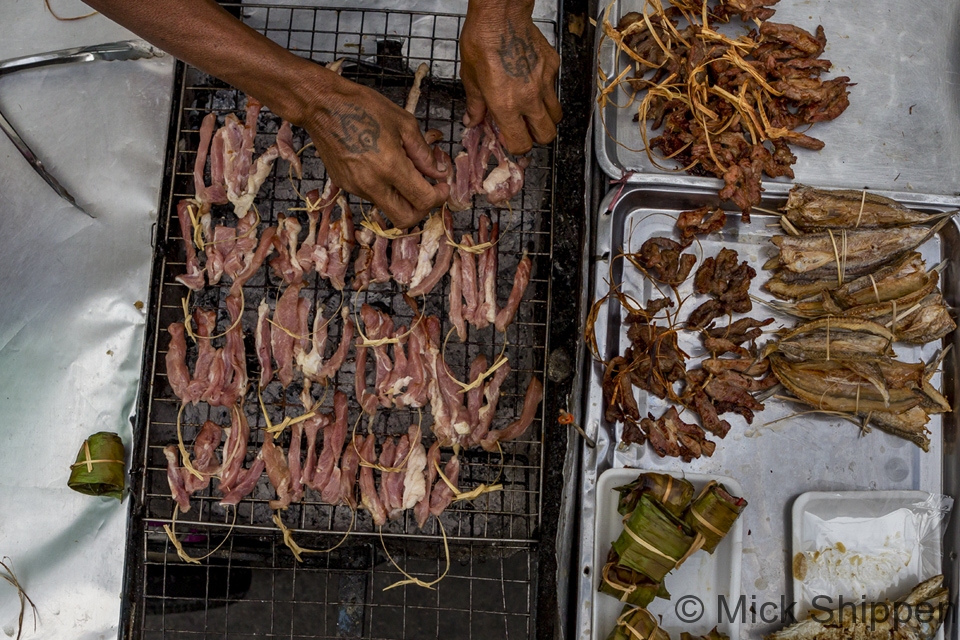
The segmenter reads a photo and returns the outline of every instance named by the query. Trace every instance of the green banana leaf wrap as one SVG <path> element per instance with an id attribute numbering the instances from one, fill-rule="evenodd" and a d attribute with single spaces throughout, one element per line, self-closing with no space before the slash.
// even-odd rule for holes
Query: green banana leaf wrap
<path id="1" fill-rule="evenodd" d="M 657 500 L 666 510 L 675 516 L 680 517 L 689 505 L 694 496 L 695 491 L 693 486 L 688 480 L 667 474 L 655 473 L 642 473 L 635 481 L 623 486 L 613 489 L 620 493 L 618 505 L 618 512 L 622 515 L 626 515 L 634 510 L 641 496 L 645 493 Z"/>
<path id="2" fill-rule="evenodd" d="M 728 636 L 718 631 L 717 627 L 714 628 L 704 636 L 694 636 L 693 634 L 686 632 L 681 632 L 680 640 L 729 640 Z"/>
<path id="3" fill-rule="evenodd" d="M 691 505 L 684 518 L 685 523 L 702 535 L 705 541 L 703 548 L 712 554 L 718 545 L 731 529 L 742 511 L 747 507 L 747 501 L 742 498 L 732 496 L 723 485 L 715 482 L 709 482 L 703 489 Z"/>
<path id="4" fill-rule="evenodd" d="M 599 591 L 612 596 L 625 603 L 646 608 L 656 597 L 669 600 L 671 596 L 662 583 L 657 583 L 641 573 L 619 565 L 619 557 L 615 550 L 611 549 L 607 561 L 602 570 Z"/>
<path id="5" fill-rule="evenodd" d="M 71 489 L 87 495 L 112 497 L 121 500 L 125 484 L 125 453 L 123 443 L 117 434 L 109 432 L 100 432 L 90 436 L 83 444 L 71 469 L 68 485 Z"/>
<path id="6" fill-rule="evenodd" d="M 632 607 L 627 605 L 617 620 L 616 625 L 608 636 L 606 640 L 670 640 L 669 634 L 660 628 L 656 618 L 645 609 L 640 607 Z"/>
<path id="7" fill-rule="evenodd" d="M 691 528 L 667 511 L 655 500 L 648 495 L 643 494 L 632 514 L 624 518 L 624 530 L 613 544 L 613 548 L 620 558 L 619 565 L 644 574 L 657 583 L 662 582 L 665 575 L 682 563 L 691 552 L 696 550 L 702 542 Z M 698 546 L 694 547 L 696 541 Z"/>

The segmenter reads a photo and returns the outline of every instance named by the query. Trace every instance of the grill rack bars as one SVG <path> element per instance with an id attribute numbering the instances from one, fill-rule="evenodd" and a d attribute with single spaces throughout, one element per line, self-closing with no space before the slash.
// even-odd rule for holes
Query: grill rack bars
<path id="1" fill-rule="evenodd" d="M 161 278 L 153 381 L 149 405 L 148 444 L 143 498 L 150 522 L 169 522 L 173 507 L 166 484 L 162 447 L 176 441 L 175 428 L 178 403 L 166 382 L 163 362 L 167 340 L 165 326 L 182 318 L 181 300 L 187 291 L 172 279 L 183 270 L 181 238 L 170 217 L 177 200 L 192 195 L 192 170 L 200 120 L 208 111 L 235 112 L 243 108 L 242 94 L 189 67 L 184 78 L 164 247 L 167 254 Z M 455 216 L 455 235 L 475 228 L 480 214 L 485 212 L 507 230 L 499 246 L 498 299 L 506 300 L 519 254 L 525 247 L 536 265 L 530 287 L 514 324 L 508 330 L 506 351 L 514 371 L 506 379 L 494 427 L 502 427 L 517 416 L 530 375 L 544 376 L 548 281 L 550 240 L 548 219 L 551 199 L 552 148 L 534 151 L 525 186 L 511 210 L 498 210 L 478 203 L 476 210 Z M 522 441 L 505 444 L 502 466 L 500 456 L 473 451 L 465 453 L 460 490 L 495 481 L 498 471 L 504 490 L 450 510 L 443 519 L 450 538 L 534 541 L 540 507 L 540 419 Z M 408 90 L 413 67 L 420 62 L 389 51 L 400 36 L 383 32 L 372 56 L 365 50 L 345 63 L 345 76 L 372 85 L 399 102 Z M 280 162 L 263 188 L 257 205 L 264 225 L 275 223 L 277 214 L 302 205 L 295 194 L 322 187 L 325 176 L 318 159 L 304 156 L 304 179 L 296 186 L 284 173 L 285 163 Z M 462 95 L 456 83 L 426 79 L 417 115 L 424 127 L 445 129 L 448 152 L 461 131 Z M 309 491 L 303 503 L 293 506 L 283 515 L 286 525 L 298 531 L 347 531 L 352 517 L 347 508 L 321 505 Z M 483 351 L 491 363 L 503 347 L 501 336 L 472 328 L 464 345 L 451 338 L 445 356 L 454 371 L 465 379 L 470 360 Z M 266 501 L 273 496 L 264 476 L 253 496 L 240 504 L 235 525 L 253 530 L 273 529 Z M 208 490 L 194 496 L 194 509 L 179 518 L 182 523 L 230 526 L 233 514 L 217 505 L 218 497 Z M 394 24 L 397 13 L 265 8 L 263 24 L 276 26 L 277 11 L 292 21 L 294 15 L 315 14 L 315 25 L 325 13 L 335 14 L 341 23 L 357 13 L 361 27 L 374 22 L 367 15 L 389 16 L 381 24 Z M 263 391 L 273 423 L 302 412 L 296 382 L 284 394 L 276 380 Z M 255 326 L 256 307 L 262 297 L 276 297 L 277 281 L 263 270 L 245 288 L 244 328 Z M 392 308 L 395 323 L 409 325 L 414 313 L 405 306 L 395 287 L 351 296 L 354 307 L 366 301 Z M 205 419 L 228 425 L 228 410 L 207 408 L 185 407 L 182 420 L 184 441 L 191 441 Z M 420 419 L 413 411 L 380 411 L 373 428 L 378 435 L 398 435 Z M 227 287 L 221 285 L 193 295 L 193 305 L 219 308 L 218 333 L 228 326 L 222 302 Z M 314 276 L 308 290 L 329 316 L 338 305 L 340 294 Z M 250 393 L 245 407 L 253 432 L 247 460 L 256 454 L 265 423 Z M 257 144 L 259 151 L 270 143 L 280 121 L 265 111 L 259 118 Z M 426 312 L 441 316 L 447 329 L 444 281 L 426 298 Z M 416 533 L 410 515 L 384 528 L 384 535 Z M 333 384 L 352 397 L 353 377 L 349 360 Z M 361 535 L 375 533 L 364 512 L 358 513 L 353 532 Z M 432 16 L 434 42 L 447 42 L 436 34 L 438 20 L 449 17 L 458 32 L 460 16 Z M 411 31 L 430 16 L 401 13 Z M 341 57 L 340 52 L 309 50 L 310 57 L 326 60 Z M 331 342 L 339 340 L 339 322 L 331 323 Z M 358 406 L 351 401 L 350 424 L 357 422 Z M 359 40 L 365 47 L 371 35 L 362 31 Z M 427 523 L 427 534 L 437 535 L 435 523 Z M 297 132 L 295 142 L 305 143 L 304 132 Z M 290 26 L 288 44 L 299 32 Z M 271 27 L 266 32 L 276 40 L 279 32 Z M 326 393 L 325 408 L 329 410 L 332 394 Z M 394 70 L 405 63 L 405 72 Z M 455 58 L 439 62 L 455 64 Z"/>

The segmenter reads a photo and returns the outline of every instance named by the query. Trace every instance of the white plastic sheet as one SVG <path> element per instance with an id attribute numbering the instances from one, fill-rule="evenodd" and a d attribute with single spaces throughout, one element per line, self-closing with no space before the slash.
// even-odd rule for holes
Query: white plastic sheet
<path id="1" fill-rule="evenodd" d="M 91 219 L 59 198 L 34 172 L 6 138 L 0 135 L 0 429 L 4 443 L 0 450 L 0 556 L 9 556 L 21 583 L 39 610 L 36 628 L 28 611 L 22 638 L 116 638 L 119 618 L 128 501 L 87 497 L 66 488 L 70 465 L 85 437 L 99 430 L 118 432 L 129 450 L 141 363 L 145 316 L 135 303 L 147 301 L 151 260 L 151 228 L 156 218 L 170 109 L 173 60 L 167 56 L 153 60 L 73 65 L 20 72 L 0 79 L 0 109 L 50 170 L 96 219 Z M 75 22 L 59 22 L 46 11 L 42 0 L 21 0 L 0 5 L 0 59 L 65 48 L 133 38 L 131 34 L 101 16 Z M 19 604 L 12 588 L 0 580 L 0 637 L 15 636 Z M 51 0 L 61 15 L 82 15 L 90 10 L 78 0 Z"/>

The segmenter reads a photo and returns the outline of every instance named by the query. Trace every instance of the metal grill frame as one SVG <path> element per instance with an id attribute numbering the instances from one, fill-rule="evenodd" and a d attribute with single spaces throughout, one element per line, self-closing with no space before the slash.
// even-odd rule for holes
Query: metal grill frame
<path id="1" fill-rule="evenodd" d="M 183 88 L 175 98 L 175 109 L 172 115 L 171 130 L 171 142 L 168 146 L 169 152 L 167 162 L 168 171 L 173 168 L 167 177 L 169 189 L 165 191 L 165 205 L 160 210 L 166 212 L 166 220 L 160 224 L 157 236 L 161 239 L 157 242 L 158 258 L 155 268 L 155 285 L 150 309 L 170 309 L 169 300 L 164 300 L 164 294 L 170 292 L 169 284 L 171 277 L 168 267 L 178 267 L 175 260 L 168 259 L 176 250 L 175 246 L 179 241 L 170 222 L 169 213 L 178 198 L 191 195 L 192 189 L 185 189 L 181 186 L 184 178 L 189 179 L 189 174 L 192 167 L 192 153 L 188 159 L 184 167 L 178 159 L 181 155 L 173 141 L 180 140 L 180 133 L 195 133 L 195 129 L 188 131 L 184 131 L 183 114 L 189 109 L 184 105 L 191 88 L 189 82 L 189 70 L 180 65 L 177 74 L 177 86 Z M 150 565 L 148 557 L 157 557 L 158 552 L 162 554 L 162 566 L 166 569 L 168 560 L 172 557 L 173 550 L 165 540 L 158 538 L 155 527 L 166 520 L 149 515 L 147 503 L 151 497 L 146 490 L 149 483 L 146 474 L 160 470 L 161 465 L 157 465 L 150 456 L 151 449 L 146 441 L 142 441 L 138 443 L 139 456 L 136 451 L 133 473 L 134 479 L 134 490 L 140 492 L 139 500 L 133 504 L 131 522 L 131 544 L 128 548 L 128 565 L 127 584 L 134 586 L 133 593 L 142 592 L 146 581 L 146 567 Z M 543 205 L 535 212 L 543 217 L 539 229 L 531 231 L 545 236 L 541 251 L 535 256 L 535 274 L 540 273 L 539 277 L 535 277 L 531 284 L 531 289 L 535 292 L 532 297 L 543 304 L 543 310 L 536 326 L 540 326 L 539 345 L 527 345 L 539 349 L 536 371 L 549 386 L 545 378 L 547 357 L 546 350 L 550 320 L 551 280 L 550 276 L 553 256 L 553 210 L 554 178 L 550 165 L 553 161 L 554 148 L 546 150 L 550 158 L 547 162 L 547 170 L 550 174 L 544 182 Z M 486 545 L 490 548 L 510 547 L 524 550 L 531 570 L 528 584 L 534 585 L 545 569 L 538 561 L 544 557 L 544 551 L 537 544 L 542 529 L 555 532 L 555 527 L 549 522 L 543 528 L 539 519 L 542 513 L 543 494 L 542 489 L 545 473 L 539 473 L 543 466 L 544 448 L 539 448 L 537 481 L 534 490 L 536 494 L 536 508 L 533 514 L 536 519 L 525 537 L 479 536 L 462 536 L 462 529 L 451 536 L 451 545 L 454 555 L 458 553 L 457 549 L 475 549 Z M 142 411 L 139 419 L 143 428 L 140 433 L 148 434 L 149 425 L 155 422 L 153 412 L 154 388 L 158 373 L 156 362 L 163 356 L 159 348 L 164 342 L 165 324 L 159 321 L 160 313 L 153 312 L 151 316 L 146 348 L 147 357 L 144 362 L 144 377 Z M 185 526 L 210 535 L 199 537 L 207 542 L 207 548 L 214 546 L 208 543 L 211 537 L 220 538 L 228 525 L 228 521 L 218 522 L 212 520 L 187 522 L 180 518 L 182 532 Z M 138 637 L 141 632 L 149 636 L 147 627 L 142 626 L 142 606 L 140 615 L 137 615 L 138 601 L 134 600 L 125 602 L 125 631 L 128 637 Z M 271 539 L 276 547 L 277 533 L 275 527 L 260 525 L 252 522 L 244 522 L 241 518 L 242 526 L 238 525 L 233 534 L 234 540 L 244 536 L 259 534 L 261 540 Z M 437 550 L 439 538 L 435 531 L 412 535 L 403 531 L 391 531 L 385 527 L 384 536 L 389 542 L 391 536 L 403 536 L 402 540 L 394 539 L 394 543 L 404 545 L 404 549 L 418 538 L 427 542 L 432 541 Z M 261 193 L 267 194 L 259 200 L 264 202 L 276 191 L 279 181 L 274 173 Z M 354 531 L 354 535 L 361 545 L 373 542 L 366 536 L 373 535 L 373 531 L 361 532 Z M 507 280 L 512 273 L 511 269 L 501 269 L 499 281 L 499 299 L 505 299 L 503 272 L 508 271 Z M 315 531 L 308 533 L 306 528 L 297 526 L 296 522 L 286 523 L 309 539 L 316 535 L 322 535 Z M 266 221 L 274 222 L 277 211 L 275 207 L 269 211 L 260 211 Z M 425 111 L 430 112 L 429 99 L 429 90 L 425 90 L 418 116 L 424 111 L 424 103 L 428 104 Z M 522 400 L 523 390 L 523 383 L 518 383 L 512 394 L 515 400 Z M 539 420 L 532 429 L 542 430 L 543 418 L 547 405 L 545 400 Z M 270 5 L 261 7 L 269 13 L 292 9 Z M 210 558 L 206 563 L 226 555 L 229 563 L 230 554 L 221 549 Z M 130 564 L 141 565 L 141 575 L 131 575 Z M 530 616 L 534 616 L 534 608 L 528 595 L 526 602 L 526 610 Z M 458 21 L 457 33 L 462 16 L 455 15 L 437 16 Z M 387 12 L 367 10 L 344 10 L 356 13 L 387 13 Z M 485 209 L 481 207 L 474 212 L 471 224 L 475 229 L 476 216 Z M 191 440 L 194 432 L 185 429 L 184 437 L 186 442 Z M 535 434 L 531 442 L 535 444 L 543 438 L 545 433 Z M 391 11 L 391 15 L 414 15 L 409 12 Z M 532 618 L 527 627 L 528 636 L 533 633 L 531 625 L 535 622 Z M 398 558 L 402 566 L 407 554 L 402 552 Z M 312 187 L 322 187 L 322 175 Z M 446 138 L 456 140 L 460 136 L 447 134 Z M 460 369 L 465 375 L 466 365 L 458 368 L 451 362 L 455 369 Z M 326 637 L 294 635 L 292 630 L 290 637 Z M 234 543 L 228 540 L 227 549 L 233 549 Z M 532 166 L 535 172 L 539 163 L 535 160 Z M 504 401 L 498 414 L 509 404 Z M 250 449 L 255 450 L 258 446 L 252 441 Z M 297 11 L 309 10 L 322 11 L 297 7 Z M 461 488 L 469 488 L 469 483 L 462 483 Z M 197 547 L 195 555 L 201 555 L 202 551 Z M 409 85 L 408 81 L 403 88 L 403 95 Z M 336 526 L 330 526 L 330 530 L 339 531 Z M 524 205 L 520 204 L 521 216 L 524 211 Z M 250 326 L 248 319 L 245 315 L 245 325 Z M 256 430 L 257 423 L 251 422 L 251 426 Z M 556 512 L 555 508 L 551 505 L 548 510 Z M 549 567 L 554 568 L 556 563 L 550 562 Z M 247 309 L 249 313 L 250 300 L 247 300 Z M 239 9 L 247 9 L 251 5 L 245 5 Z M 258 144 L 258 149 L 262 149 L 265 145 Z M 210 497 L 210 502 L 215 502 L 216 498 Z M 198 426 L 202 419 L 198 419 L 195 426 Z M 455 126 L 451 120 L 451 132 Z M 196 512 L 202 512 L 203 508 L 198 508 Z M 473 559 L 468 562 L 472 568 Z M 442 282 L 437 289 L 444 287 Z M 238 111 L 235 107 L 229 111 Z M 526 189 L 523 198 L 527 198 Z M 507 281 L 507 290 L 511 283 Z M 561 443 L 565 442 L 565 438 L 561 438 Z M 253 519 L 253 510 L 249 517 Z M 158 551 L 158 547 L 162 547 L 163 551 Z M 298 534 L 298 541 L 303 542 Z M 474 610 L 471 603 L 469 610 Z M 197 125 L 201 116 L 196 119 Z M 138 629 L 138 618 L 141 625 Z M 498 423 L 494 426 L 504 426 Z M 436 576 L 437 572 L 430 574 Z M 128 590 L 128 596 L 132 593 Z"/>
<path id="2" fill-rule="evenodd" d="M 174 508 L 166 482 L 162 447 L 176 442 L 176 416 L 179 403 L 164 380 L 165 328 L 171 321 L 182 320 L 181 301 L 188 291 L 173 279 L 186 269 L 178 254 L 183 242 L 173 217 L 175 202 L 193 195 L 192 168 L 200 121 L 209 111 L 234 112 L 243 108 L 242 93 L 188 67 L 182 84 L 172 187 L 168 206 L 165 245 L 178 253 L 163 260 L 161 277 L 156 344 L 146 437 L 149 448 L 144 462 L 148 475 L 141 498 L 146 504 L 149 520 L 169 524 Z M 479 214 L 487 213 L 504 227 L 516 225 L 521 230 L 504 233 L 498 248 L 501 265 L 497 296 L 504 301 L 512 283 L 512 265 L 502 268 L 504 259 L 519 261 L 520 246 L 537 243 L 546 248 L 530 252 L 535 272 L 515 323 L 507 330 L 507 353 L 514 371 L 505 380 L 493 428 L 502 427 L 517 417 L 529 375 L 544 376 L 547 319 L 538 307 L 547 307 L 549 281 L 536 273 L 547 269 L 550 235 L 539 218 L 550 211 L 527 203 L 549 200 L 552 193 L 524 185 L 517 210 L 507 211 L 481 205 L 479 197 L 468 219 L 465 212 L 455 215 L 455 234 L 475 228 Z M 460 503 L 444 514 L 449 537 L 530 542 L 538 523 L 542 452 L 538 428 L 543 425 L 542 416 L 523 439 L 503 444 L 502 492 L 487 494 L 470 504 Z M 293 180 L 283 175 L 280 162 L 262 188 L 258 204 L 263 226 L 276 223 L 276 215 L 304 205 L 296 194 L 322 187 L 326 176 L 318 159 L 304 159 L 304 178 L 294 189 Z M 294 505 L 284 514 L 287 525 L 299 531 L 346 532 L 351 520 L 347 508 L 333 508 L 311 499 L 309 491 L 302 504 Z M 447 342 L 446 359 L 454 373 L 465 380 L 470 361 L 477 352 L 484 352 L 492 363 L 502 346 L 492 327 L 478 332 L 472 326 L 462 347 L 453 340 Z M 273 530 L 267 501 L 273 496 L 264 475 L 257 490 L 239 505 L 236 526 L 246 529 Z M 218 507 L 219 498 L 209 489 L 194 496 L 197 507 L 179 518 L 186 523 L 232 526 L 232 511 Z M 272 423 L 303 413 L 296 383 L 284 392 L 275 381 L 263 389 Z M 399 326 L 414 320 L 393 283 L 389 287 L 356 294 L 345 292 L 354 311 L 363 301 L 384 302 Z M 498 456 L 470 450 L 464 457 L 479 464 L 461 467 L 461 491 L 497 480 Z M 425 129 L 448 124 L 452 140 L 459 140 L 457 98 L 450 97 L 448 110 L 433 103 L 432 83 L 425 81 L 419 114 L 442 111 L 447 118 L 420 118 Z M 244 328 L 253 329 L 259 299 L 277 292 L 277 282 L 263 270 L 245 286 Z M 201 406 L 184 408 L 182 420 L 183 440 L 190 443 L 205 419 L 223 425 L 229 424 L 229 410 Z M 399 435 L 420 418 L 416 413 L 381 409 L 372 428 L 381 444 L 385 434 Z M 218 333 L 223 333 L 230 324 L 222 306 L 227 287 L 222 283 L 192 295 L 192 305 L 219 308 Z M 363 67 L 354 75 L 347 61 L 344 76 L 363 83 L 383 84 L 402 100 L 410 83 L 400 74 L 398 87 L 382 70 L 370 74 Z M 245 409 L 253 431 L 246 462 L 256 455 L 266 424 L 255 401 L 255 393 L 248 393 Z M 303 291 L 326 303 L 326 317 L 332 313 L 341 294 L 313 275 Z M 444 334 L 450 326 L 446 319 L 446 293 L 444 280 L 426 297 L 425 312 L 442 318 Z M 539 172 L 550 187 L 550 149 L 536 149 L 527 172 L 527 183 L 534 184 Z M 267 147 L 280 120 L 264 112 L 258 122 L 258 150 Z M 331 386 L 353 396 L 354 379 L 349 359 Z M 358 513 L 354 533 L 376 534 L 365 513 Z M 388 523 L 383 533 L 416 534 L 408 516 L 401 527 Z M 396 15 L 367 10 L 335 11 L 297 9 L 314 13 Z M 486 536 L 491 517 L 508 519 L 510 523 Z M 292 17 L 295 10 L 267 6 L 265 24 L 272 24 L 271 13 L 281 11 Z M 350 425 L 360 421 L 358 404 L 350 403 Z M 339 339 L 339 322 L 330 325 L 332 342 Z M 333 394 L 326 393 L 324 408 L 329 410 Z M 465 534 L 463 517 L 472 520 Z M 333 51 L 315 53 L 333 59 Z M 488 520 L 478 524 L 475 511 Z M 386 55 L 382 64 L 391 65 L 392 56 Z M 360 201 L 350 198 L 356 213 Z M 209 108 L 210 102 L 227 106 Z M 424 433 L 431 418 L 424 418 Z M 539 365 L 530 365 L 531 354 Z M 368 372 L 373 366 L 368 353 Z"/>

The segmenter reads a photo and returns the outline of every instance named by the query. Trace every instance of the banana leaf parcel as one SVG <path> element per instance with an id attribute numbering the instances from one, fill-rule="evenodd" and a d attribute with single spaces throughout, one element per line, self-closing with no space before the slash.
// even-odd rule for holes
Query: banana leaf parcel
<path id="1" fill-rule="evenodd" d="M 607 640 L 670 640 L 669 634 L 659 627 L 656 617 L 643 608 L 639 607 L 632 607 L 627 605 L 619 617 L 615 627 L 607 637 Z"/>
<path id="2" fill-rule="evenodd" d="M 124 446 L 118 435 L 110 432 L 98 432 L 85 440 L 71 469 L 68 485 L 71 489 L 87 495 L 112 497 L 121 500 L 125 484 Z"/>
<path id="3" fill-rule="evenodd" d="M 679 518 L 689 505 L 694 495 L 694 487 L 688 480 L 681 478 L 675 478 L 670 474 L 650 473 L 643 473 L 633 482 L 614 489 L 620 493 L 618 505 L 618 512 L 624 516 L 632 512 L 639 501 L 641 495 L 646 494 L 658 501 L 666 510 Z"/>
<path id="4" fill-rule="evenodd" d="M 693 529 L 667 511 L 649 495 L 643 494 L 632 514 L 624 518 L 624 530 L 613 544 L 613 548 L 620 558 L 619 565 L 640 572 L 656 582 L 662 582 L 665 575 L 678 566 L 703 542 Z"/>
<path id="5" fill-rule="evenodd" d="M 599 591 L 612 596 L 625 603 L 646 608 L 656 597 L 669 600 L 670 596 L 663 583 L 657 583 L 641 573 L 619 565 L 619 557 L 612 548 L 602 571 Z"/>
<path id="6" fill-rule="evenodd" d="M 747 501 L 742 498 L 732 496 L 723 485 L 715 482 L 709 482 L 703 489 L 698 497 L 694 500 L 684 518 L 685 522 L 705 539 L 703 549 L 712 554 L 723 538 L 729 533 L 740 514 L 747 505 Z"/>

